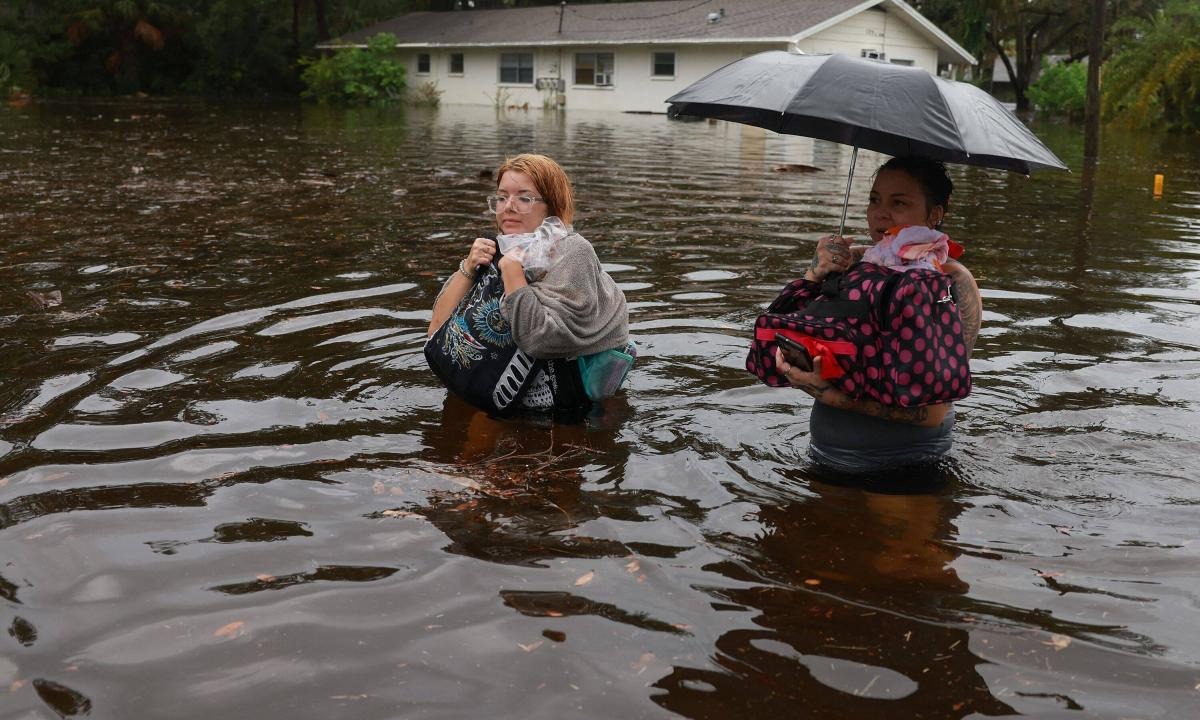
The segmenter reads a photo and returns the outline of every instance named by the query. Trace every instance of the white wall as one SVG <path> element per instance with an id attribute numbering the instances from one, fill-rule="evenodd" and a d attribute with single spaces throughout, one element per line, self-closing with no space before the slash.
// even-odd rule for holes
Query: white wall
<path id="1" fill-rule="evenodd" d="M 871 49 L 884 52 L 889 61 L 902 60 L 912 60 L 914 66 L 923 68 L 932 74 L 937 74 L 937 48 L 921 35 L 900 15 L 872 9 L 860 13 L 834 26 L 798 42 L 796 48 L 807 53 L 840 53 L 860 58 L 862 50 Z"/>
<path id="2" fill-rule="evenodd" d="M 666 99 L 714 70 L 743 56 L 770 49 L 786 49 L 782 43 L 750 45 L 696 45 L 626 46 L 618 48 L 566 48 L 563 52 L 564 57 L 563 68 L 567 82 L 565 107 L 572 109 L 665 113 L 667 108 Z M 592 51 L 614 53 L 614 74 L 612 87 L 577 86 L 573 84 L 575 53 Z M 671 77 L 653 77 L 653 56 L 654 52 L 675 52 L 675 75 Z"/>
<path id="3" fill-rule="evenodd" d="M 742 57 L 767 50 L 787 50 L 783 43 L 713 44 L 645 45 L 577 47 L 505 48 L 504 52 L 533 52 L 535 78 L 564 78 L 567 86 L 560 99 L 555 91 L 535 89 L 534 85 L 500 85 L 499 80 L 499 48 L 429 49 L 431 65 L 429 74 L 416 73 L 418 51 L 405 49 L 400 56 L 407 68 L 410 93 L 425 82 L 435 82 L 443 104 L 496 105 L 498 96 L 506 106 L 561 107 L 573 110 L 600 110 L 665 113 L 665 99 L 714 70 Z M 859 57 L 864 48 L 885 52 L 889 60 L 912 60 L 914 65 L 937 74 L 937 50 L 898 15 L 868 10 L 796 44 L 798 49 L 808 53 L 833 52 Z M 575 55 L 582 52 L 611 52 L 615 55 L 612 87 L 578 86 L 573 83 Z M 651 77 L 653 52 L 674 51 L 676 75 L 672 78 Z M 449 75 L 450 54 L 458 51 L 464 54 L 464 72 L 460 75 Z"/>
<path id="4" fill-rule="evenodd" d="M 562 107 L 586 110 L 606 110 L 662 113 L 666 111 L 666 98 L 719 67 L 747 55 L 771 49 L 786 49 L 782 43 L 749 45 L 709 45 L 534 48 L 506 48 L 504 52 L 533 52 L 535 78 L 564 78 L 566 82 Z M 430 53 L 430 73 L 417 73 L 419 51 L 404 50 L 399 56 L 407 69 L 407 80 L 410 93 L 423 83 L 434 82 L 442 92 L 441 102 L 446 104 L 495 105 L 498 92 L 506 104 L 539 108 L 547 104 L 558 107 L 557 93 L 535 89 L 534 85 L 499 84 L 499 49 L 438 49 L 423 51 Z M 601 87 L 573 84 L 576 53 L 612 52 L 614 56 L 613 86 Z M 652 77 L 653 52 L 675 52 L 675 74 L 674 78 Z M 449 74 L 450 54 L 461 51 L 464 56 L 464 72 L 460 75 Z"/>

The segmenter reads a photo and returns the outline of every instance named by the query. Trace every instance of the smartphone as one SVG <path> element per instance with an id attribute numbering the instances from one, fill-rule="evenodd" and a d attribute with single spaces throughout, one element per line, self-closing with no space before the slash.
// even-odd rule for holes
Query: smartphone
<path id="1" fill-rule="evenodd" d="M 785 360 L 790 364 L 806 372 L 811 372 L 813 369 L 812 359 L 806 348 L 798 342 L 782 334 L 776 334 L 775 338 L 776 342 L 782 353 Z"/>

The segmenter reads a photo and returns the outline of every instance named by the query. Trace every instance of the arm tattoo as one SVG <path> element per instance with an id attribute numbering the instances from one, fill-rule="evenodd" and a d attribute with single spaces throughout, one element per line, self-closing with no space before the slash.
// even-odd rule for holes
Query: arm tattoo
<path id="1" fill-rule="evenodd" d="M 963 334 L 969 356 L 976 341 L 981 326 L 982 308 L 981 298 L 977 283 L 969 271 L 959 263 L 953 263 L 946 268 L 954 281 L 958 298 L 958 307 L 963 325 Z"/>
<path id="2" fill-rule="evenodd" d="M 958 304 L 964 327 L 963 334 L 967 349 L 967 355 L 970 356 L 977 338 L 981 324 L 981 305 L 978 294 L 968 293 Z"/>
<path id="3" fill-rule="evenodd" d="M 836 407 L 893 422 L 917 425 L 924 425 L 930 419 L 930 408 L 925 406 L 907 407 L 888 406 L 873 400 L 852 400 L 841 394 L 829 382 L 813 383 L 806 382 L 793 386 L 806 392 L 817 401 Z"/>
<path id="4" fill-rule="evenodd" d="M 819 401 L 831 388 L 831 386 L 827 384 L 820 385 L 805 383 L 794 387 L 797 387 L 807 393 L 815 399 Z"/>

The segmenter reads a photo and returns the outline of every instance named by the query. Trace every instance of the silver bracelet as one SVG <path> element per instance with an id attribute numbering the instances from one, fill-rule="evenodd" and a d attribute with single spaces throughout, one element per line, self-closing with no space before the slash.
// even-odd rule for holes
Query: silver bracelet
<path id="1" fill-rule="evenodd" d="M 473 281 L 474 279 L 470 273 L 466 270 L 465 265 L 465 257 L 460 261 L 459 268 L 459 272 L 470 281 Z"/>

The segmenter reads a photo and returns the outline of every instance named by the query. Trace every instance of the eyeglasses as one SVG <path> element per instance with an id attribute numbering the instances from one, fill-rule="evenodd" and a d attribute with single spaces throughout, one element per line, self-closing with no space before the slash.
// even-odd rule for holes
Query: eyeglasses
<path id="1" fill-rule="evenodd" d="M 486 197 L 489 210 L 494 213 L 499 214 L 503 206 L 508 205 L 518 214 L 527 214 L 531 212 L 535 202 L 545 202 L 543 198 L 526 195 L 507 196 L 509 195 L 496 194 Z"/>

